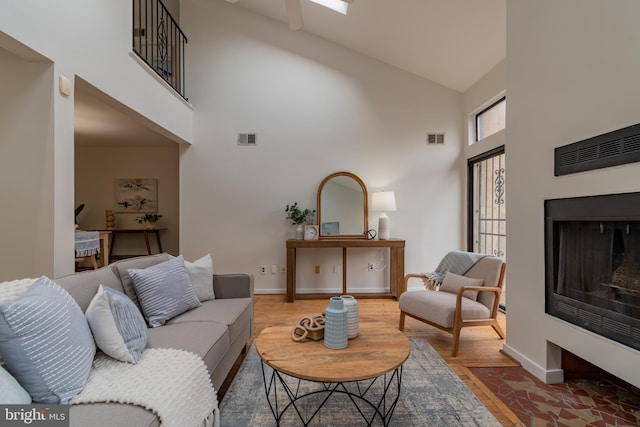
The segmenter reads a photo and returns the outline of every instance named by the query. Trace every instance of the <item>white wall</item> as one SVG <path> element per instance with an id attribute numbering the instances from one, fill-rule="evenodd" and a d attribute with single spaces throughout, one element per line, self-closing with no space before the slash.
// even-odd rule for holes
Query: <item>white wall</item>
<path id="1" fill-rule="evenodd" d="M 551 198 L 640 191 L 640 164 L 636 163 L 558 177 L 553 174 L 553 148 L 634 124 L 639 123 L 640 107 L 637 96 L 640 91 L 640 27 L 636 24 L 640 11 L 640 3 L 633 0 L 606 2 L 595 0 L 535 1 L 517 0 L 508 2 L 507 57 L 507 112 L 506 147 L 509 172 L 506 202 L 509 213 L 507 242 L 509 254 L 508 331 L 505 350 L 540 378 L 552 381 L 561 380 L 559 346 L 640 387 L 639 352 L 544 314 L 544 296 L 543 200 Z"/>
<path id="2" fill-rule="evenodd" d="M 192 138 L 192 110 L 184 101 L 156 80 L 131 54 L 131 40 L 132 18 L 131 2 L 127 0 L 63 0 L 52 2 L 45 0 L 6 0 L 0 3 L 0 46 L 9 50 L 20 49 L 22 44 L 53 62 L 53 69 L 49 73 L 49 91 L 40 95 L 40 101 L 52 106 L 48 117 L 39 121 L 29 121 L 35 129 L 29 136 L 30 140 L 22 140 L 20 144 L 43 144 L 38 132 L 52 139 L 47 146 L 48 151 L 41 161 L 50 179 L 39 188 L 45 194 L 39 214 L 52 219 L 52 234 L 40 234 L 38 244 L 46 254 L 46 259 L 40 262 L 52 262 L 52 268 L 31 267 L 27 275 L 48 274 L 56 277 L 73 271 L 73 214 L 74 204 L 73 125 L 73 98 L 61 95 L 58 91 L 58 75 L 64 75 L 72 81 L 76 75 L 147 118 L 148 122 L 162 128 L 173 140 L 190 142 Z M 23 252 L 13 251 L 11 258 L 3 260 L 10 265 L 35 254 L 26 248 Z M 18 165 L 24 169 L 30 167 L 30 162 L 26 161 Z M 14 198 L 2 202 L 10 205 L 16 203 Z M 20 118 L 24 120 L 29 116 L 25 114 Z M 27 72 L 29 65 L 23 66 Z"/>
<path id="3" fill-rule="evenodd" d="M 178 144 L 159 146 L 75 146 L 75 205 L 85 202 L 85 207 L 78 219 L 79 228 L 88 230 L 105 228 L 105 209 L 114 209 L 114 180 L 120 178 L 156 178 L 158 182 L 158 212 L 163 216 L 157 223 L 157 228 L 168 228 L 161 232 L 162 250 L 177 256 L 179 249 L 179 197 Z M 119 235 L 112 255 L 147 254 L 143 234 L 135 235 Z M 116 228 L 144 228 L 135 221 L 138 214 L 128 213 L 116 213 Z M 151 238 L 152 252 L 157 253 L 156 240 Z"/>
<path id="4" fill-rule="evenodd" d="M 424 271 L 434 268 L 445 252 L 462 246 L 461 221 L 464 175 L 460 155 L 463 138 L 461 124 L 463 95 L 302 32 L 290 32 L 285 24 L 269 20 L 224 2 L 181 2 L 181 24 L 188 29 L 190 53 L 187 76 L 195 109 L 194 144 L 181 154 L 181 250 L 189 259 L 212 251 L 216 271 L 246 271 L 256 275 L 256 292 L 284 292 L 285 274 L 259 276 L 259 265 L 285 264 L 285 240 L 290 233 L 284 205 L 297 201 L 302 208 L 315 208 L 317 187 L 325 176 L 340 170 L 352 171 L 364 181 L 370 193 L 382 189 L 396 192 L 398 211 L 389 213 L 392 236 L 407 239 L 405 271 Z M 338 287 L 341 275 L 333 272 L 332 265 L 341 263 L 340 250 L 330 255 L 301 250 L 298 283 L 303 287 Z M 388 270 L 378 273 L 366 272 L 367 262 L 377 259 L 377 251 L 355 250 L 350 252 L 349 283 L 362 288 L 384 287 Z M 236 136 L 240 132 L 257 132 L 257 147 L 237 147 Z M 426 146 L 426 132 L 446 132 L 445 146 Z M 370 213 L 370 228 L 377 228 L 377 213 Z M 313 275 L 313 265 L 321 265 L 321 276 Z"/>
<path id="5" fill-rule="evenodd" d="M 51 117 L 53 108 L 52 93 L 52 83 L 53 65 L 42 58 L 38 61 L 20 58 L 0 48 L 0 103 L 0 190 L 2 211 L 0 215 L 0 281 L 36 275 L 53 273 L 53 248 L 49 243 L 53 238 L 53 167 L 49 160 L 53 153 L 53 141 Z M 34 123 L 43 123 L 43 126 L 34 126 Z"/>

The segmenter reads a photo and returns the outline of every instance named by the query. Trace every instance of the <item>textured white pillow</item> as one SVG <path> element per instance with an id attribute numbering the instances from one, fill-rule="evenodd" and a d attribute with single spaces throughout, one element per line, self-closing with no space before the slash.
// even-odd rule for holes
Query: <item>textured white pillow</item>
<path id="1" fill-rule="evenodd" d="M 0 303 L 10 302 L 15 300 L 19 298 L 38 278 L 27 278 L 25 279 L 19 279 L 0 283 Z"/>
<path id="2" fill-rule="evenodd" d="M 0 368 L 0 404 L 4 405 L 11 404 L 28 404 L 32 403 L 31 395 L 22 387 L 12 375 L 1 367 Z"/>
<path id="3" fill-rule="evenodd" d="M 213 267 L 211 255 L 208 254 L 193 262 L 184 261 L 185 266 L 188 274 L 197 296 L 200 301 L 203 301 L 215 299 L 215 296 L 213 288 Z"/>
<path id="4" fill-rule="evenodd" d="M 99 289 L 89 305 L 85 314 L 97 345 L 104 353 L 115 359 L 126 362 L 137 363 L 141 356 L 147 342 L 147 328 L 144 318 L 136 306 L 125 294 L 100 284 Z"/>
<path id="5" fill-rule="evenodd" d="M 441 285 L 439 290 L 445 292 L 456 294 L 461 287 L 466 286 L 474 286 L 476 287 L 484 285 L 484 281 L 480 279 L 474 279 L 448 272 L 447 272 Z M 464 297 L 476 301 L 479 291 L 467 290 L 461 295 Z"/>
<path id="6" fill-rule="evenodd" d="M 166 321 L 184 312 L 201 305 L 196 295 L 185 267 L 183 257 L 179 256 L 162 263 L 143 269 L 131 269 L 127 270 L 133 281 L 133 285 L 144 314 L 145 319 L 151 327 L 158 327 L 164 325 Z"/>

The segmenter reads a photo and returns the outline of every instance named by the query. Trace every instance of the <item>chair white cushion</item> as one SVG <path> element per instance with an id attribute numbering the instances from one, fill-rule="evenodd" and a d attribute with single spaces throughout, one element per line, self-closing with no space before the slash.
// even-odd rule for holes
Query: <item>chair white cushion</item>
<path id="1" fill-rule="evenodd" d="M 454 324 L 455 314 L 456 295 L 448 292 L 421 290 L 403 292 L 399 300 L 399 306 L 400 310 L 412 315 L 439 325 L 446 328 L 452 328 Z M 462 319 L 479 319 L 490 318 L 490 310 L 482 304 L 465 298 L 461 298 L 462 310 Z"/>
<path id="2" fill-rule="evenodd" d="M 470 278 L 449 272 L 447 272 L 445 276 L 442 284 L 439 289 L 439 291 L 457 294 L 459 289 L 465 286 L 475 286 L 473 287 L 483 286 L 484 282 L 483 280 L 479 279 Z M 462 296 L 476 302 L 479 291 L 475 290 L 467 290 L 463 292 Z"/>

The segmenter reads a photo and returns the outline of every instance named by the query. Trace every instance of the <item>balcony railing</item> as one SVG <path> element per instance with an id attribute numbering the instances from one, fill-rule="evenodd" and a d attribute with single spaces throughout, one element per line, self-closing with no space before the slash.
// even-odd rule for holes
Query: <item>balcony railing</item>
<path id="1" fill-rule="evenodd" d="M 185 46 L 187 42 L 187 38 L 179 27 L 174 19 L 160 0 L 133 0 L 133 51 L 145 62 L 165 81 L 186 100 L 185 85 Z"/>

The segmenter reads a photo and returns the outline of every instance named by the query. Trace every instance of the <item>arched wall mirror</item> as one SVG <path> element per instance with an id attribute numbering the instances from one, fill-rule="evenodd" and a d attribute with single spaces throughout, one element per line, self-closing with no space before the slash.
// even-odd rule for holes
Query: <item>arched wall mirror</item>
<path id="1" fill-rule="evenodd" d="M 366 186 L 360 178 L 349 172 L 336 172 L 326 177 L 321 183 L 318 189 L 317 200 L 317 215 L 321 238 L 366 238 L 366 233 L 368 229 L 368 198 Z"/>

